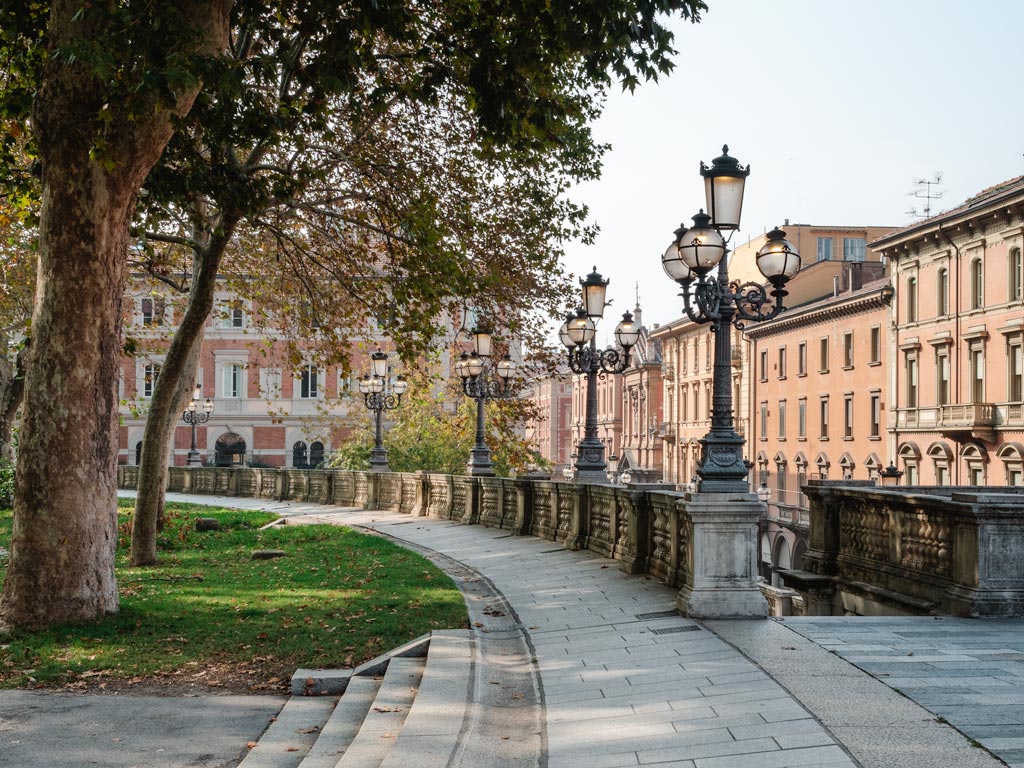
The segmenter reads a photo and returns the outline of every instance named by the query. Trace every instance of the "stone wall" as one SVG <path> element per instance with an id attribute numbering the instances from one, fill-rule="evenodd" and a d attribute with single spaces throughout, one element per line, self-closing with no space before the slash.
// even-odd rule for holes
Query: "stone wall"
<path id="1" fill-rule="evenodd" d="M 377 509 L 479 525 L 549 540 L 568 549 L 589 549 L 616 562 L 628 573 L 649 575 L 680 590 L 679 609 L 696 617 L 765 616 L 768 608 L 758 588 L 752 549 L 760 506 L 750 493 L 723 500 L 718 495 L 677 493 L 658 486 L 579 485 L 547 479 L 453 476 L 423 472 L 411 473 L 245 468 L 170 467 L 168 491 L 251 497 Z M 139 476 L 135 466 L 118 466 L 119 487 L 134 490 Z M 709 552 L 695 551 L 695 542 L 709 542 Z M 713 522 L 707 514 L 708 503 L 717 509 Z M 712 532 L 720 529 L 726 532 L 725 538 Z M 730 541 L 739 532 L 738 544 Z"/>
<path id="2" fill-rule="evenodd" d="M 812 481 L 804 489 L 810 502 L 810 546 L 803 559 L 805 571 L 787 572 L 782 578 L 805 598 L 808 612 L 814 614 L 844 613 L 875 614 L 940 612 L 964 616 L 1024 616 L 1024 487 L 876 487 L 869 484 L 838 481 Z"/>

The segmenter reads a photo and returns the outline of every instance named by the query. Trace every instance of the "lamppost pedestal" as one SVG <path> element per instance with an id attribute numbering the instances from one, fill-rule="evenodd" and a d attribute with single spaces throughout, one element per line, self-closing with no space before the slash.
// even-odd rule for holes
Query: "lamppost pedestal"
<path id="1" fill-rule="evenodd" d="M 686 514 L 692 522 L 692 537 L 688 544 L 691 574 L 677 596 L 677 606 L 683 614 L 697 618 L 765 618 L 768 614 L 768 603 L 757 584 L 758 522 L 765 505 L 752 493 L 687 493 L 685 504 Z"/>

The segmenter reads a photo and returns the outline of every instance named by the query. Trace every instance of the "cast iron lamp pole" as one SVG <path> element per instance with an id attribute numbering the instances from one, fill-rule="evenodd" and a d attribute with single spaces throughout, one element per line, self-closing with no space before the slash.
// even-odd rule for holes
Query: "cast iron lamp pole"
<path id="1" fill-rule="evenodd" d="M 389 472 L 387 449 L 383 445 L 383 412 L 397 408 L 401 403 L 401 398 L 407 387 L 407 383 L 400 374 L 393 380 L 387 380 L 387 354 L 378 349 L 371 357 L 372 369 L 373 373 L 365 375 L 359 380 L 359 388 L 364 397 L 364 406 L 375 413 L 375 441 L 370 458 L 370 472 Z"/>
<path id="2" fill-rule="evenodd" d="M 731 282 L 727 273 L 728 238 L 739 226 L 745 182 L 750 171 L 729 155 L 727 145 L 709 168 L 702 162 L 700 172 L 705 181 L 707 214 L 702 210 L 693 217 L 693 227 L 680 226 L 662 258 L 664 271 L 681 286 L 686 314 L 696 324 L 712 323 L 715 340 L 711 425 L 710 432 L 700 441 L 702 448 L 698 471 L 701 491 L 719 493 L 748 492 L 748 469 L 743 456 L 744 439 L 734 429 L 731 377 L 731 348 L 730 325 L 742 330 L 747 321 L 764 321 L 775 317 L 784 309 L 785 285 L 800 269 L 801 259 L 796 249 L 785 238 L 785 233 L 777 228 L 767 234 L 767 241 L 756 255 L 757 267 L 770 285 L 770 291 L 764 284 Z"/>
<path id="3" fill-rule="evenodd" d="M 455 367 L 461 379 L 464 395 L 476 400 L 476 428 L 475 445 L 471 451 L 470 459 L 467 465 L 467 474 L 471 476 L 494 476 L 491 452 L 486 443 L 485 420 L 485 405 L 487 400 L 514 397 L 510 380 L 515 370 L 515 365 L 507 352 L 494 367 L 496 377 L 492 378 L 490 366 L 492 335 L 489 329 L 478 325 L 470 333 L 475 344 L 472 354 L 462 353 Z"/>
<path id="4" fill-rule="evenodd" d="M 595 269 L 582 281 L 583 306 L 568 316 L 559 331 L 559 338 L 567 349 L 569 367 L 575 373 L 586 376 L 586 405 L 584 437 L 578 445 L 575 477 L 578 482 L 603 483 L 608 481 L 604 456 L 604 446 L 597 435 L 597 374 L 621 374 L 630 366 L 630 349 L 639 341 L 640 330 L 629 311 L 625 313 L 613 332 L 618 347 L 598 350 L 596 344 L 596 322 L 602 318 L 606 304 L 605 297 L 609 280 L 604 279 Z"/>
<path id="5" fill-rule="evenodd" d="M 202 464 L 197 447 L 197 425 L 208 422 L 213 409 L 213 402 L 209 397 L 205 401 L 201 411 L 198 407 L 198 402 L 202 396 L 201 385 L 197 384 L 194 391 L 193 397 L 183 413 L 182 417 L 186 424 L 191 425 L 191 446 L 187 458 L 187 466 L 198 466 Z"/>

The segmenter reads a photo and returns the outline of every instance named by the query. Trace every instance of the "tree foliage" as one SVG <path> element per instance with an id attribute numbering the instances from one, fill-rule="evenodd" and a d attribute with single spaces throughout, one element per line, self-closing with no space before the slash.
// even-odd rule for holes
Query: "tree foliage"
<path id="1" fill-rule="evenodd" d="M 424 471 L 462 475 L 470 457 L 470 452 L 475 444 L 476 416 L 476 401 L 464 396 L 457 378 L 443 378 L 436 367 L 422 368 L 410 372 L 408 391 L 399 407 L 384 414 L 387 426 L 384 437 L 390 470 L 403 472 Z M 533 415 L 534 405 L 528 401 L 516 399 L 486 401 L 485 410 L 486 443 L 491 450 L 496 474 L 506 476 L 537 468 L 542 461 L 522 436 L 522 425 Z M 335 468 L 367 470 L 374 441 L 374 413 L 367 410 L 355 422 L 350 439 L 335 452 L 330 465 Z"/>

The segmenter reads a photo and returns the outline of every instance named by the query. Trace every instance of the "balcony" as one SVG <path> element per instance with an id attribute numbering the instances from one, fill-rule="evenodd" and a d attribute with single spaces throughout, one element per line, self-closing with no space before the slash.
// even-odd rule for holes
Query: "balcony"
<path id="1" fill-rule="evenodd" d="M 967 403 L 917 408 L 900 408 L 895 415 L 895 424 L 889 424 L 899 429 L 936 430 L 949 437 L 959 437 L 968 436 L 989 442 L 994 440 L 997 417 L 997 407 L 990 403 Z"/>
<path id="2" fill-rule="evenodd" d="M 676 437 L 676 425 L 671 422 L 660 422 L 658 428 L 658 432 L 657 436 L 666 441 L 674 442 Z"/>

